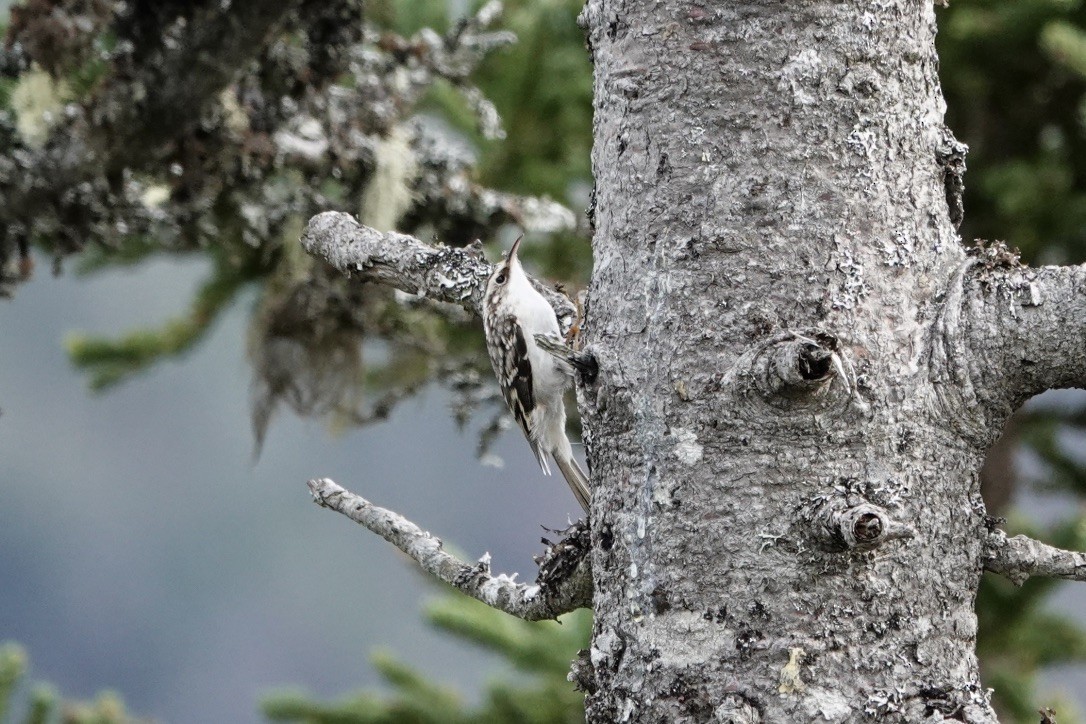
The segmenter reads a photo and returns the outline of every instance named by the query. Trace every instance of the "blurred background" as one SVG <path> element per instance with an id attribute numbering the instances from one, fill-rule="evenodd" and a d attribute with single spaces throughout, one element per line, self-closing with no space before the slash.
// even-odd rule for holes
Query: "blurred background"
<path id="1" fill-rule="evenodd" d="M 376 287 L 354 287 L 298 252 L 297 238 L 310 215 L 326 208 L 353 211 L 367 224 L 461 245 L 481 237 L 492 259 L 524 228 L 530 265 L 578 290 L 589 275 L 591 72 L 573 0 L 514 0 L 505 4 L 407 0 L 220 3 L 172 0 L 0 0 L 0 293 L 0 446 L 0 642 L 0 711 L 19 723 L 61 712 L 71 721 L 253 722 L 266 721 L 578 722 L 581 699 L 564 681 L 569 660 L 587 641 L 589 618 L 583 611 L 560 624 L 523 624 L 437 589 L 385 542 L 310 502 L 305 480 L 324 475 L 429 529 L 470 560 L 490 551 L 495 569 L 533 577 L 541 539 L 579 513 L 567 486 L 542 478 L 494 390 L 478 323 L 462 313 Z M 970 148 L 962 238 L 1004 239 L 1032 263 L 1086 262 L 1086 8 L 1074 0 L 958 1 L 937 13 L 948 124 Z M 1038 707 L 1051 706 L 1063 722 L 1086 721 L 1086 586 L 1033 580 L 1020 590 L 989 576 L 978 599 L 984 676 L 1006 721 L 1036 721 Z M 983 473 L 989 511 L 1008 518 L 1007 528 L 1086 550 L 1086 392 L 1064 390 L 1039 397 L 1013 418 Z"/>

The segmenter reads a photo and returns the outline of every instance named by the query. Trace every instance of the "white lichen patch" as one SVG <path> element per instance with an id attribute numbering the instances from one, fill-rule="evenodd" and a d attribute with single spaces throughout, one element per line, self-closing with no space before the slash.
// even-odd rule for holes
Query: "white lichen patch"
<path id="1" fill-rule="evenodd" d="M 789 660 L 780 673 L 780 684 L 778 690 L 783 695 L 803 692 L 807 688 L 802 680 L 800 667 L 806 655 L 804 649 L 796 647 L 789 650 Z"/>
<path id="2" fill-rule="evenodd" d="M 489 467 L 497 469 L 501 469 L 505 467 L 505 462 L 503 458 L 498 455 L 491 453 L 486 453 L 479 457 L 480 464 L 485 467 Z"/>
<path id="3" fill-rule="evenodd" d="M 624 647 L 624 644 L 616 634 L 614 630 L 610 628 L 605 628 L 593 639 L 593 644 L 590 649 L 590 660 L 594 667 L 599 668 L 605 666 L 615 651 Z"/>
<path id="4" fill-rule="evenodd" d="M 652 500 L 655 505 L 662 507 L 671 506 L 674 502 L 672 496 L 674 490 L 660 485 L 654 485 L 652 492 Z"/>
<path id="5" fill-rule="evenodd" d="M 866 297 L 869 291 L 865 280 L 865 271 L 861 262 L 854 257 L 847 245 L 838 243 L 840 251 L 837 256 L 835 265 L 838 272 L 844 275 L 844 279 L 841 283 L 840 290 L 831 297 L 831 304 L 834 309 L 852 309 L 856 307 L 860 299 Z"/>
<path id="6" fill-rule="evenodd" d="M 1028 299 L 1022 303 L 1022 306 L 1041 306 L 1043 303 L 1043 299 L 1040 290 L 1037 285 L 1031 282 L 1028 287 Z"/>
<path id="7" fill-rule="evenodd" d="M 853 713 L 846 697 L 839 692 L 812 686 L 808 691 L 805 707 L 810 717 L 810 721 L 816 721 L 820 718 L 828 722 L 842 722 L 850 720 Z"/>
<path id="8" fill-rule="evenodd" d="M 876 140 L 876 135 L 874 130 L 870 127 L 870 122 L 865 119 L 856 123 L 846 139 L 846 147 L 857 155 L 869 160 L 872 158 L 872 153 Z"/>
<path id="9" fill-rule="evenodd" d="M 142 204 L 149 209 L 156 209 L 161 207 L 170 199 L 170 187 L 163 185 L 157 184 L 147 186 L 140 197 Z"/>
<path id="10" fill-rule="evenodd" d="M 520 202 L 521 218 L 521 223 L 526 231 L 549 233 L 573 230 L 576 226 L 576 215 L 569 208 L 546 197 L 526 197 Z"/>
<path id="11" fill-rule="evenodd" d="M 219 100 L 223 115 L 224 126 L 235 135 L 240 136 L 248 131 L 250 127 L 248 115 L 237 100 L 237 90 L 233 87 L 229 87 L 222 90 L 219 95 Z"/>
<path id="12" fill-rule="evenodd" d="M 694 465 L 702 459 L 703 455 L 703 446 L 699 443 L 695 433 L 684 428 L 673 428 L 671 432 L 671 437 L 675 439 L 676 443 L 674 448 L 674 452 L 679 461 L 686 465 Z"/>
<path id="13" fill-rule="evenodd" d="M 885 264 L 892 267 L 903 267 L 908 266 L 915 255 L 915 245 L 911 236 L 906 231 L 898 231 L 894 236 L 892 241 L 884 240 L 882 246 Z"/>
<path id="14" fill-rule="evenodd" d="M 793 97 L 793 103 L 797 105 L 814 105 L 817 101 L 815 95 L 806 88 L 816 88 L 824 76 L 822 69 L 822 62 L 814 48 L 806 48 L 790 58 L 782 69 L 778 90 L 791 90 Z"/>
<path id="15" fill-rule="evenodd" d="M 289 157 L 305 160 L 315 161 L 321 158 L 329 148 L 330 142 L 320 121 L 312 117 L 305 116 L 292 121 L 288 129 L 281 129 L 274 134 L 273 139 L 280 152 Z"/>
<path id="16" fill-rule="evenodd" d="M 10 100 L 11 108 L 16 117 L 16 129 L 23 141 L 32 148 L 41 148 L 44 144 L 53 128 L 61 118 L 64 105 L 71 95 L 70 88 L 63 80 L 55 80 L 44 70 L 34 64 L 30 70 L 22 74 L 11 93 Z"/>
<path id="17" fill-rule="evenodd" d="M 411 133 L 401 125 L 392 129 L 386 138 L 376 144 L 374 154 L 376 168 L 372 179 L 362 195 L 359 217 L 362 223 L 380 231 L 390 231 L 395 228 L 399 219 L 410 207 L 413 201 L 411 186 L 418 173 L 417 160 L 411 146 Z"/>

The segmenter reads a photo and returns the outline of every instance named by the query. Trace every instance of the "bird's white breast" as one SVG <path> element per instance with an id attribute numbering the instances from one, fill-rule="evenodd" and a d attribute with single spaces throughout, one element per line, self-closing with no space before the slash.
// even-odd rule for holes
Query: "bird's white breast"
<path id="1" fill-rule="evenodd" d="M 511 281 L 515 288 L 510 289 L 509 299 L 514 300 L 514 313 L 518 320 L 524 333 L 533 374 L 534 392 L 538 401 L 548 400 L 556 395 L 561 396 L 567 384 L 567 379 L 559 369 L 553 357 L 539 348 L 534 339 L 536 333 L 561 338 L 561 332 L 554 310 L 546 300 L 530 283 L 524 275 L 517 275 Z"/>

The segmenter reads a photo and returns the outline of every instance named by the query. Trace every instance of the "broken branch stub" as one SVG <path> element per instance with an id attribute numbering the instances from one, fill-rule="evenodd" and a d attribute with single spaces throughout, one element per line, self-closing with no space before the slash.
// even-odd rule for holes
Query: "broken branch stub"
<path id="1" fill-rule="evenodd" d="M 1020 534 L 1010 538 L 1000 529 L 989 534 L 988 549 L 984 562 L 985 570 L 1003 575 L 1017 586 L 1021 586 L 1025 581 L 1034 576 L 1086 581 L 1086 552 L 1063 550 Z"/>
<path id="2" fill-rule="evenodd" d="M 868 550 L 891 540 L 915 537 L 916 532 L 913 527 L 894 520 L 884 508 L 865 502 L 853 506 L 843 501 L 837 504 L 830 502 L 823 504 L 815 517 L 819 537 L 832 547 L 841 550 Z"/>
<path id="3" fill-rule="evenodd" d="M 840 345 L 836 336 L 823 332 L 799 333 L 790 331 L 769 339 L 756 356 L 752 364 L 756 384 L 765 399 L 791 403 L 806 400 L 813 400 L 825 394 L 831 387 L 831 383 L 836 379 L 847 394 L 851 394 L 852 387 L 846 361 L 840 352 Z"/>

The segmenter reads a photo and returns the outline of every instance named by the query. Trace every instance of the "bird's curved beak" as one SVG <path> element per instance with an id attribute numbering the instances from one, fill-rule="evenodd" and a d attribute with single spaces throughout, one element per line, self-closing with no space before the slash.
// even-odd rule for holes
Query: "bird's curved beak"
<path id="1" fill-rule="evenodd" d="M 516 240 L 511 248 L 507 258 L 510 261 L 517 257 L 517 252 L 518 254 L 520 244 L 524 237 L 522 233 Z"/>

